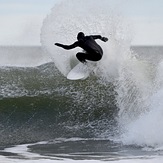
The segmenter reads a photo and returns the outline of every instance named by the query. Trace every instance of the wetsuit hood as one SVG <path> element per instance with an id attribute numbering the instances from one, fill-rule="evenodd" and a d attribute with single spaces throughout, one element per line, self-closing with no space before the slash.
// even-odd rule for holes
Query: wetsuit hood
<path id="1" fill-rule="evenodd" d="M 83 32 L 79 32 L 77 36 L 77 39 L 80 40 L 84 39 L 85 36 Z"/>

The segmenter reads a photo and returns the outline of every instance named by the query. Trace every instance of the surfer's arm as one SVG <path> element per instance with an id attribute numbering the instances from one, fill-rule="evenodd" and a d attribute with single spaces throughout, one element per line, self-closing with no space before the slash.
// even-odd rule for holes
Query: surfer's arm
<path id="1" fill-rule="evenodd" d="M 108 40 L 108 38 L 104 37 L 103 37 L 100 35 L 93 35 L 90 37 L 93 37 L 93 39 L 99 39 L 105 42 L 109 41 Z"/>
<path id="2" fill-rule="evenodd" d="M 70 45 L 64 45 L 59 43 L 55 43 L 56 46 L 61 47 L 67 50 L 69 50 L 77 47 L 78 46 L 78 42 L 76 42 Z"/>

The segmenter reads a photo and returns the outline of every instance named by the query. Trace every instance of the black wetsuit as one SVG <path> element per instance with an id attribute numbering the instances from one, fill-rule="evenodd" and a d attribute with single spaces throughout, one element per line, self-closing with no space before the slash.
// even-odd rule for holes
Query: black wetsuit
<path id="1" fill-rule="evenodd" d="M 87 61 L 85 60 L 98 61 L 102 58 L 103 54 L 103 51 L 101 47 L 96 43 L 95 39 L 102 39 L 102 36 L 98 35 L 92 35 L 90 36 L 86 36 L 83 38 L 77 41 L 71 45 L 65 45 L 57 43 L 56 45 L 68 50 L 71 49 L 78 47 L 80 47 L 86 52 L 84 53 L 85 52 L 80 52 L 76 54 L 77 59 L 81 62 L 83 63 Z"/>

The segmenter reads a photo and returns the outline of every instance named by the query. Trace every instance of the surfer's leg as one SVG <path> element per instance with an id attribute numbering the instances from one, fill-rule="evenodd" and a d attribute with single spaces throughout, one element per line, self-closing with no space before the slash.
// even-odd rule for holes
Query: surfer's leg
<path id="1" fill-rule="evenodd" d="M 81 62 L 84 63 L 86 63 L 86 60 L 94 61 L 98 61 L 101 60 L 102 56 L 102 54 L 96 52 L 92 53 L 84 53 L 80 52 L 76 54 L 77 59 Z"/>
<path id="2" fill-rule="evenodd" d="M 76 56 L 79 61 L 83 63 L 87 62 L 86 61 L 85 58 L 86 60 L 86 54 L 81 52 L 80 52 L 76 54 Z"/>
<path id="3" fill-rule="evenodd" d="M 98 53 L 94 52 L 96 53 L 91 53 L 87 54 L 85 59 L 88 60 L 93 61 L 97 61 L 101 60 L 102 56 L 100 53 Z"/>

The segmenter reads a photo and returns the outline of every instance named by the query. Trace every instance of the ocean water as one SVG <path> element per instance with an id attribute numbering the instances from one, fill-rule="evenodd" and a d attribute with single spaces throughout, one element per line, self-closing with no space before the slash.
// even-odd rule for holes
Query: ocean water
<path id="1" fill-rule="evenodd" d="M 54 6 L 43 22 L 40 36 L 41 46 L 35 47 L 0 47 L 0 152 L 0 162 L 5 163 L 11 162 L 30 163 L 41 162 L 45 163 L 58 162 L 105 162 L 103 161 L 118 163 L 161 163 L 163 160 L 163 104 L 162 100 L 163 94 L 163 47 L 151 46 L 131 46 L 132 37 L 132 28 L 125 18 L 109 5 L 110 0 L 90 0 L 68 0 L 60 2 Z M 98 42 L 102 47 L 104 51 L 103 59 L 98 62 L 96 68 L 86 80 L 72 81 L 66 79 L 66 75 L 78 62 L 75 56 L 76 52 L 82 50 L 78 48 L 68 51 L 54 46 L 55 41 L 68 44 L 74 42 L 76 35 L 80 30 L 88 34 L 100 34 L 109 38 L 108 43 Z"/>
<path id="2" fill-rule="evenodd" d="M 163 150 L 162 109 L 163 105 L 162 100 L 162 63 L 163 47 L 130 47 L 133 55 L 126 63 L 118 76 L 114 81 L 111 73 L 112 80 L 107 80 L 105 72 L 103 77 L 98 71 L 85 80 L 74 81 L 70 81 L 58 70 L 54 64 L 42 49 L 42 47 L 0 47 L 0 57 L 4 56 L 9 59 L 12 53 L 12 59 L 3 60 L 0 70 L 0 150 L 0 158 L 1 162 L 97 162 L 105 161 L 114 162 L 162 162 L 163 158 Z M 35 64 L 37 59 L 40 65 Z M 17 63 L 21 60 L 21 65 Z"/>

